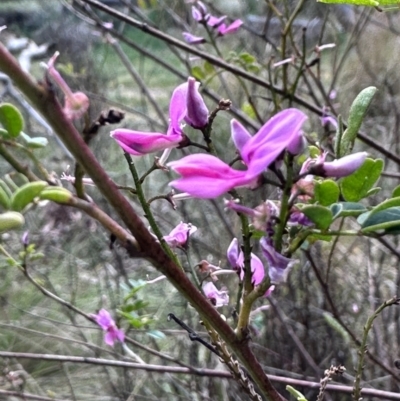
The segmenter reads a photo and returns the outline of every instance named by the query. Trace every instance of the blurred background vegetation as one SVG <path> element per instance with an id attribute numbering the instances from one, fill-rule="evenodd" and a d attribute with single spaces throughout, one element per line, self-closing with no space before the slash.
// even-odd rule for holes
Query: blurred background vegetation
<path id="1" fill-rule="evenodd" d="M 400 166 L 395 156 L 400 154 L 399 12 L 380 13 L 373 9 L 320 4 L 307 0 L 290 26 L 283 51 L 282 32 L 295 5 L 292 1 L 237 0 L 233 2 L 204 2 L 215 15 L 226 13 L 232 18 L 242 18 L 245 24 L 238 33 L 218 40 L 218 49 L 226 60 L 253 71 L 281 88 L 284 74 L 293 82 L 300 76 L 295 94 L 307 103 L 302 105 L 291 98 L 280 98 L 278 107 L 299 106 L 309 115 L 308 138 L 330 148 L 334 132 L 331 127 L 323 127 L 313 106 L 347 118 L 350 104 L 362 88 L 373 85 L 379 89 L 362 129 L 372 143 L 357 142 L 357 147 L 385 160 L 385 175 L 379 184 L 382 189 L 371 201 L 376 204 L 384 199 L 399 182 Z M 229 121 L 234 115 L 253 131 L 277 110 L 274 94 L 249 82 L 244 82 L 251 97 L 247 96 L 239 79 L 134 28 L 117 18 L 95 9 L 80 1 L 58 0 L 3 0 L 0 4 L 0 24 L 9 27 L 0 35 L 0 40 L 12 47 L 13 40 L 28 38 L 38 45 L 47 44 L 48 50 L 39 60 L 32 59 L 30 71 L 39 81 L 45 75 L 39 61 L 47 61 L 56 49 L 60 52 L 59 69 L 72 88 L 85 92 L 91 100 L 90 119 L 95 119 L 102 110 L 117 109 L 126 113 L 121 126 L 138 130 L 165 132 L 168 120 L 168 103 L 173 89 L 194 73 L 205 84 L 203 93 L 211 111 L 222 97 L 233 101 L 232 113 L 219 113 L 214 129 L 214 141 L 220 153 L 229 159 Z M 356 342 L 360 339 L 366 320 L 383 301 L 399 293 L 400 276 L 398 267 L 400 254 L 398 236 L 373 239 L 345 237 L 331 243 L 317 242 L 296 256 L 301 262 L 292 270 L 286 283 L 279 285 L 269 299 L 260 299 L 252 323 L 252 337 L 255 351 L 267 373 L 291 378 L 318 381 L 330 364 L 343 364 L 348 372 L 338 381 L 351 387 L 357 354 Z M 129 258 L 124 250 L 111 246 L 108 232 L 81 212 L 52 204 L 39 204 L 26 214 L 30 242 L 44 256 L 30 262 L 29 270 L 37 283 L 89 314 L 103 308 L 129 312 L 131 319 L 118 319 L 130 338 L 137 341 L 129 347 L 147 363 L 224 369 L 224 365 L 166 317 L 171 312 L 207 337 L 196 313 L 167 281 L 148 283 L 159 275 L 146 261 Z M 122 368 L 16 359 L 0 359 L 0 390 L 18 390 L 63 400 L 215 400 L 248 399 L 232 380 L 191 375 L 160 374 Z M 45 296 L 4 258 L 0 258 L 0 350 L 98 357 L 129 360 L 130 356 L 118 344 L 112 349 L 104 345 L 101 330 L 63 305 Z M 222 198 L 217 200 L 189 200 L 179 203 L 176 212 L 163 199 L 153 202 L 153 210 L 165 235 L 180 221 L 190 222 L 198 227 L 187 254 L 177 251 L 187 269 L 204 259 L 227 268 L 226 250 L 233 237 L 241 235 L 234 213 L 225 212 Z M 368 349 L 373 358 L 367 358 L 363 386 L 387 391 L 400 392 L 400 373 L 393 364 L 400 355 L 400 316 L 397 308 L 388 308 L 377 320 L 370 336 Z M 116 0 L 103 2 L 118 11 L 149 24 L 181 40 L 181 31 L 204 34 L 191 17 L 191 5 L 181 0 L 165 1 Z M 35 153 L 56 178 L 73 167 L 73 161 L 52 135 L 32 116 L 27 108 L 24 112 L 27 133 L 32 136 L 48 136 L 49 146 Z M 131 186 L 132 181 L 120 149 L 109 137 L 110 127 L 104 127 L 91 143 L 93 151 L 114 180 L 122 186 Z M 170 175 L 157 170 L 145 181 L 148 198 L 169 191 Z M 255 207 L 267 198 L 278 199 L 276 190 L 268 187 L 248 194 L 248 205 Z M 23 250 L 21 232 L 4 234 L 0 241 L 16 255 Z M 0 159 L 0 176 L 18 180 L 5 160 Z M 152 166 L 154 156 L 145 156 L 136 163 L 142 174 Z M 87 192 L 106 211 L 111 210 L 93 187 Z M 351 395 L 333 392 L 326 395 L 327 400 L 349 400 Z M 234 293 L 238 278 L 232 276 L 223 283 Z M 3 84 L 2 100 L 18 104 Z M 317 390 L 298 387 L 311 400 L 316 398 Z M 172 357 L 174 362 L 143 349 L 140 345 Z M 315 47 L 334 42 L 336 47 L 317 52 Z M 252 56 L 250 64 L 240 63 L 240 54 Z M 234 303 L 221 310 L 229 319 Z M 291 63 L 274 67 L 274 63 L 292 57 Z M 113 22 L 113 29 L 106 32 L 100 24 Z M 172 159 L 179 158 L 185 151 L 174 149 Z M 206 43 L 202 48 L 215 55 L 216 50 Z M 145 286 L 126 300 L 127 295 L 146 282 Z M 0 396 L 7 401 L 17 399 L 12 396 Z M 129 63 L 129 70 L 122 59 L 125 55 Z M 285 392 L 283 384 L 277 384 L 278 390 Z M 389 151 L 382 155 L 380 146 Z"/>

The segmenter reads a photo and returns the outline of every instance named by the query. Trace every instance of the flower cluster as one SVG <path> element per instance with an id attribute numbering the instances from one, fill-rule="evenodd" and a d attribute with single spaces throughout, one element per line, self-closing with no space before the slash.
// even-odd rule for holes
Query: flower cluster
<path id="1" fill-rule="evenodd" d="M 239 28 L 243 25 L 243 21 L 239 19 L 235 20 L 231 23 L 227 25 L 225 22 L 227 16 L 225 15 L 218 17 L 211 15 L 208 11 L 206 6 L 201 1 L 197 1 L 192 7 L 192 15 L 193 19 L 199 23 L 204 25 L 215 30 L 217 36 L 223 36 L 237 32 Z M 207 42 L 205 38 L 201 36 L 196 36 L 188 32 L 182 32 L 183 36 L 186 42 L 194 45 L 203 43 Z"/>
<path id="2" fill-rule="evenodd" d="M 281 182 L 285 182 L 283 166 L 292 169 L 293 178 L 289 189 L 285 188 L 289 200 L 283 207 L 281 199 L 276 201 L 267 200 L 255 208 L 246 207 L 235 200 L 225 200 L 226 207 L 238 213 L 245 214 L 251 217 L 253 228 L 259 231 L 259 249 L 268 266 L 265 270 L 262 260 L 254 253 L 250 254 L 251 283 L 255 287 L 268 283 L 275 284 L 283 282 L 291 268 L 298 261 L 290 256 L 288 240 L 279 239 L 279 245 L 275 244 L 276 224 L 282 224 L 285 233 L 293 226 L 298 226 L 299 231 L 315 225 L 302 211 L 302 202 L 307 203 L 314 198 L 314 182 L 326 177 L 342 178 L 352 173 L 363 164 L 367 155 L 364 151 L 332 161 L 326 161 L 328 154 L 322 151 L 319 156 L 306 159 L 300 170 L 292 163 L 295 157 L 303 152 L 307 144 L 302 129 L 308 117 L 297 108 L 290 108 L 279 112 L 272 117 L 253 135 L 237 120 L 231 120 L 231 139 L 237 151 L 241 164 L 238 170 L 214 155 L 201 153 L 192 154 L 166 164 L 181 177 L 170 182 L 171 186 L 183 193 L 173 197 L 216 198 L 237 188 L 255 189 L 263 183 L 263 177 L 267 170 L 273 171 Z M 152 133 L 122 129 L 115 130 L 110 134 L 125 151 L 136 156 L 140 156 L 148 153 L 191 145 L 191 141 L 183 131 L 185 124 L 203 132 L 210 131 L 209 111 L 199 91 L 199 83 L 191 76 L 187 82 L 177 87 L 172 94 L 169 111 L 170 121 L 167 133 Z M 171 248 L 186 248 L 189 236 L 198 229 L 190 224 L 182 222 L 163 238 Z M 227 250 L 227 260 L 242 281 L 245 276 L 244 255 L 238 240 L 234 238 Z M 230 301 L 227 291 L 217 289 L 213 282 L 205 281 L 202 287 L 203 293 L 217 307 L 225 305 Z M 197 21 L 215 26 L 221 26 L 223 20 L 209 15 L 200 1 L 193 8 L 193 16 Z M 101 326 L 106 327 L 110 338 L 116 338 L 115 325 Z M 273 288 L 271 284 L 265 295 L 269 295 Z M 216 279 L 216 272 L 209 276 Z M 282 212 L 284 206 L 289 210 Z M 219 270 L 218 274 L 225 273 Z"/>

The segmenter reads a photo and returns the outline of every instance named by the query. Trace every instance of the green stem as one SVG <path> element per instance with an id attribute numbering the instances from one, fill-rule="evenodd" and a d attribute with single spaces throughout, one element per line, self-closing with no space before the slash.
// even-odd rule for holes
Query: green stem
<path id="1" fill-rule="evenodd" d="M 282 241 L 286 228 L 287 222 L 289 215 L 289 201 L 293 183 L 293 176 L 294 178 L 293 169 L 293 163 L 294 157 L 288 153 L 287 160 L 287 174 L 285 186 L 282 194 L 279 221 L 276 227 L 274 238 L 274 247 L 277 252 L 280 252 L 282 249 Z"/>
<path id="2" fill-rule="evenodd" d="M 367 342 L 369 331 L 371 330 L 374 321 L 381 312 L 387 307 L 393 305 L 399 305 L 400 299 L 396 296 L 391 299 L 385 302 L 376 309 L 372 316 L 370 316 L 364 328 L 363 335 L 359 349 L 358 353 L 359 357 L 356 372 L 356 378 L 354 382 L 353 393 L 353 401 L 359 401 L 361 398 L 361 378 L 364 367 L 364 361 L 367 350 Z"/>
<path id="3" fill-rule="evenodd" d="M 136 187 L 137 195 L 139 201 L 142 207 L 146 217 L 149 223 L 151 228 L 159 241 L 162 248 L 167 255 L 179 266 L 181 266 L 179 260 L 174 252 L 170 248 L 164 239 L 162 234 L 158 226 L 151 210 L 150 206 L 145 197 L 140 179 L 132 159 L 128 153 L 123 153 L 128 163 L 129 168 Z"/>
<path id="4" fill-rule="evenodd" d="M 24 175 L 28 178 L 28 180 L 32 182 L 41 180 L 40 179 L 40 178 L 33 173 L 29 168 L 23 165 L 5 148 L 1 142 L 0 143 L 0 155 L 18 172 Z"/>

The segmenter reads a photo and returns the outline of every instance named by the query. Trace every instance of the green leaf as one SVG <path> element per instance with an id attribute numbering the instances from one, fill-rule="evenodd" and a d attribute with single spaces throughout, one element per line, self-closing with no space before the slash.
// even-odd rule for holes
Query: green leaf
<path id="1" fill-rule="evenodd" d="M 297 401 L 308 401 L 301 392 L 300 392 L 292 387 L 293 386 L 287 385 L 286 388 L 287 391 L 296 398 Z"/>
<path id="2" fill-rule="evenodd" d="M 369 197 L 374 195 L 380 192 L 381 188 L 379 187 L 375 187 L 371 189 L 367 192 L 367 193 L 365 197 Z"/>
<path id="3" fill-rule="evenodd" d="M 37 148 L 42 148 L 47 146 L 48 142 L 47 138 L 43 137 L 39 137 L 31 138 L 30 136 L 23 132 L 21 132 L 21 136 L 25 142 L 27 147 L 30 148 L 34 149 Z"/>
<path id="4" fill-rule="evenodd" d="M 215 74 L 215 67 L 210 62 L 206 61 L 204 63 L 204 71 L 205 75 L 211 75 Z"/>
<path id="5" fill-rule="evenodd" d="M 377 205 L 370 211 L 370 215 L 371 215 L 380 211 L 383 210 L 393 207 L 399 207 L 400 205 L 400 197 L 395 197 L 397 198 L 392 198 L 388 199 L 381 203 Z"/>
<path id="6" fill-rule="evenodd" d="M 204 80 L 206 77 L 205 73 L 203 71 L 200 66 L 194 66 L 191 70 L 191 75 L 198 80 Z"/>
<path id="7" fill-rule="evenodd" d="M 146 286 L 147 284 L 145 281 L 141 280 L 135 281 L 131 280 L 131 283 L 133 287 L 125 297 L 124 300 L 125 302 L 134 297 L 136 293 Z"/>
<path id="8" fill-rule="evenodd" d="M 11 198 L 7 192 L 6 191 L 1 185 L 0 188 L 0 206 L 6 210 L 10 209 L 11 205 Z"/>
<path id="9" fill-rule="evenodd" d="M 250 103 L 246 102 L 242 105 L 242 111 L 246 114 L 251 118 L 256 118 L 256 114 L 253 107 Z"/>
<path id="10" fill-rule="evenodd" d="M 23 117 L 19 110 L 13 105 L 8 103 L 4 103 L 0 105 L 0 122 L 11 137 L 14 138 L 18 137 L 23 129 L 24 124 Z"/>
<path id="11" fill-rule="evenodd" d="M 344 132 L 340 142 L 340 153 L 339 157 L 342 157 L 350 153 L 353 147 L 355 139 L 360 128 L 363 120 L 375 94 L 378 88 L 372 86 L 361 91 L 353 102 L 350 109 L 347 128 Z"/>
<path id="12" fill-rule="evenodd" d="M 343 135 L 343 123 L 342 116 L 340 115 L 338 115 L 337 122 L 338 122 L 338 126 L 336 132 L 334 143 L 334 148 L 336 159 L 338 159 L 340 158 L 341 150 L 341 143 Z"/>
<path id="13" fill-rule="evenodd" d="M 351 202 L 339 202 L 341 203 L 336 203 L 331 205 L 330 208 L 332 212 L 334 220 L 335 219 L 341 217 L 345 217 L 352 216 L 356 217 L 363 213 L 365 213 L 367 210 L 365 206 L 359 203 Z"/>
<path id="14" fill-rule="evenodd" d="M 4 213 L 0 214 L 0 233 L 6 232 L 10 230 L 18 228 L 24 224 L 25 222 L 23 215 L 17 212 L 13 211 L 9 211 Z"/>
<path id="15" fill-rule="evenodd" d="M 141 328 L 146 324 L 149 322 L 144 323 L 140 318 L 137 318 L 128 313 L 122 312 L 121 315 L 128 321 L 130 325 L 136 329 L 140 329 Z"/>
<path id="16" fill-rule="evenodd" d="M 251 64 L 246 67 L 246 70 L 252 73 L 258 73 L 261 69 L 259 65 L 257 64 Z"/>
<path id="17" fill-rule="evenodd" d="M 338 185 L 335 181 L 331 180 L 326 180 L 321 182 L 317 182 L 315 186 L 314 191 L 315 200 L 320 204 L 324 206 L 328 206 L 338 201 L 339 196 L 340 192 Z"/>
<path id="18" fill-rule="evenodd" d="M 333 219 L 332 211 L 328 208 L 320 205 L 311 205 L 301 208 L 301 212 L 305 214 L 316 226 L 319 229 L 324 230 L 328 229 Z"/>
<path id="19" fill-rule="evenodd" d="M 255 57 L 252 55 L 246 52 L 242 52 L 244 53 L 240 53 L 239 56 L 240 60 L 245 64 L 252 64 L 256 62 L 257 61 Z"/>
<path id="20" fill-rule="evenodd" d="M 44 181 L 38 181 L 34 182 L 30 182 L 22 186 L 16 190 L 12 196 L 11 201 L 11 209 L 18 212 L 21 211 L 38 196 L 43 189 L 48 186 L 48 183 Z"/>
<path id="21" fill-rule="evenodd" d="M 318 147 L 314 146 L 309 146 L 308 148 L 309 150 L 310 158 L 316 158 L 321 154 L 321 150 Z"/>
<path id="22" fill-rule="evenodd" d="M 382 159 L 372 160 L 374 159 L 367 158 L 362 166 L 355 172 L 349 176 L 343 178 L 340 185 L 341 187 L 342 194 L 345 200 L 349 202 L 356 202 L 368 196 L 368 193 L 379 178 L 383 170 L 384 164 Z"/>
<path id="23" fill-rule="evenodd" d="M 348 345 L 352 342 L 348 333 L 343 327 L 331 314 L 327 312 L 323 312 L 323 316 L 328 325 L 339 333 L 343 338 Z"/>
<path id="24" fill-rule="evenodd" d="M 361 223 L 361 230 L 363 233 L 367 233 L 375 231 L 385 230 L 385 231 L 390 229 L 394 233 L 400 230 L 400 207 L 393 207 L 383 210 L 379 211 L 375 213 L 368 213 L 359 217 L 358 222 Z M 395 228 L 395 232 L 393 231 Z"/>
<path id="25" fill-rule="evenodd" d="M 396 187 L 392 192 L 392 198 L 399 197 L 400 195 L 400 185 Z"/>
<path id="26" fill-rule="evenodd" d="M 149 304 L 149 302 L 141 300 L 138 300 L 133 303 L 134 304 L 129 304 L 122 306 L 121 310 L 124 312 L 131 312 L 143 309 Z"/>
<path id="27" fill-rule="evenodd" d="M 2 128 L 0 128 L 0 137 L 4 139 L 10 139 L 12 138 L 8 132 L 8 131 Z"/>

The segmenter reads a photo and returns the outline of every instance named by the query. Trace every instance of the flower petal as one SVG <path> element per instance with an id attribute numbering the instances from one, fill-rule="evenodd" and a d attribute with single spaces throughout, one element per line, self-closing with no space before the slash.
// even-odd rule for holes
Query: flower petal
<path id="1" fill-rule="evenodd" d="M 110 326 L 115 325 L 115 323 L 108 311 L 104 309 L 102 309 L 95 315 L 91 315 L 96 319 L 96 323 L 104 330 L 107 330 Z"/>
<path id="2" fill-rule="evenodd" d="M 227 27 L 225 23 L 222 23 L 218 28 L 218 32 L 220 35 L 224 35 L 234 33 L 243 25 L 243 21 L 239 19 L 237 19 L 228 26 Z"/>
<path id="3" fill-rule="evenodd" d="M 217 308 L 229 304 L 229 296 L 227 291 L 222 290 L 218 290 L 212 282 L 207 282 L 202 284 L 202 289 L 206 297 L 211 300 L 212 304 Z"/>
<path id="4" fill-rule="evenodd" d="M 201 198 L 214 198 L 224 193 L 237 186 L 244 186 L 252 181 L 246 176 L 246 172 L 235 170 L 214 156 L 203 154 L 194 154 L 183 158 L 177 161 L 168 163 L 168 166 L 182 176 L 182 178 L 171 182 L 170 185 L 193 196 Z"/>
<path id="5" fill-rule="evenodd" d="M 265 275 L 264 266 L 262 262 L 255 254 L 251 253 L 251 261 L 252 281 L 253 285 L 256 286 L 260 284 L 263 280 Z"/>
<path id="6" fill-rule="evenodd" d="M 243 148 L 241 154 L 243 160 L 249 167 L 253 174 L 259 174 L 263 172 L 296 137 L 307 117 L 304 113 L 297 109 L 291 108 L 280 112 L 274 116 L 265 124 L 261 128 L 251 139 L 249 139 Z"/>
<path id="7" fill-rule="evenodd" d="M 285 281 L 287 275 L 292 266 L 298 262 L 297 260 L 291 259 L 284 256 L 277 252 L 272 245 L 270 245 L 265 237 L 261 239 L 260 244 L 262 249 L 263 255 L 267 260 L 269 266 L 268 273 L 272 283 L 279 283 Z"/>
<path id="8" fill-rule="evenodd" d="M 188 77 L 186 104 L 187 109 L 184 119 L 186 123 L 195 128 L 202 128 L 206 126 L 208 122 L 208 118 L 209 112 L 207 107 L 203 99 L 198 90 L 200 83 L 196 81 L 194 77 Z"/>
<path id="9" fill-rule="evenodd" d="M 211 27 L 217 27 L 221 25 L 222 23 L 227 17 L 226 15 L 220 16 L 222 17 L 217 17 L 210 15 L 207 21 L 207 25 L 208 25 Z"/>
<path id="10" fill-rule="evenodd" d="M 204 37 L 196 36 L 187 32 L 182 32 L 184 39 L 187 43 L 195 45 L 197 44 L 201 44 L 206 42 L 206 40 Z"/>
<path id="11" fill-rule="evenodd" d="M 335 160 L 331 162 L 327 162 L 323 163 L 323 171 L 325 177 L 334 177 L 339 178 L 347 176 L 351 174 L 360 168 L 364 162 L 368 154 L 365 152 L 360 152 L 351 154 Z"/>
<path id="12" fill-rule="evenodd" d="M 118 129 L 111 132 L 110 136 L 117 141 L 118 144 L 122 147 L 125 152 L 138 156 L 162 150 L 179 146 L 179 143 L 183 140 L 183 136 L 181 132 L 177 132 L 173 130 L 170 130 L 171 134 L 167 134 L 148 132 L 135 131 L 126 129 Z"/>
<path id="13" fill-rule="evenodd" d="M 243 148 L 245 145 L 252 137 L 250 133 L 247 130 L 241 123 L 234 119 L 232 120 L 231 121 L 231 136 L 237 150 L 241 153 Z"/>
<path id="14" fill-rule="evenodd" d="M 173 92 L 171 97 L 169 109 L 170 123 L 172 127 L 176 132 L 180 132 L 181 130 L 180 124 L 184 117 L 187 111 L 186 106 L 186 102 L 188 87 L 188 83 L 186 82 L 178 86 Z"/>
<path id="15" fill-rule="evenodd" d="M 244 264 L 243 256 L 243 252 L 240 250 L 237 238 L 234 238 L 231 242 L 227 250 L 227 258 L 229 262 L 233 269 L 243 268 L 243 262 Z"/>
<path id="16" fill-rule="evenodd" d="M 182 246 L 183 247 L 185 246 L 188 240 L 189 236 L 197 230 L 197 227 L 193 226 L 193 225 L 181 222 L 171 231 L 169 235 L 163 237 L 166 242 L 167 242 L 169 246 L 174 247 Z"/>

